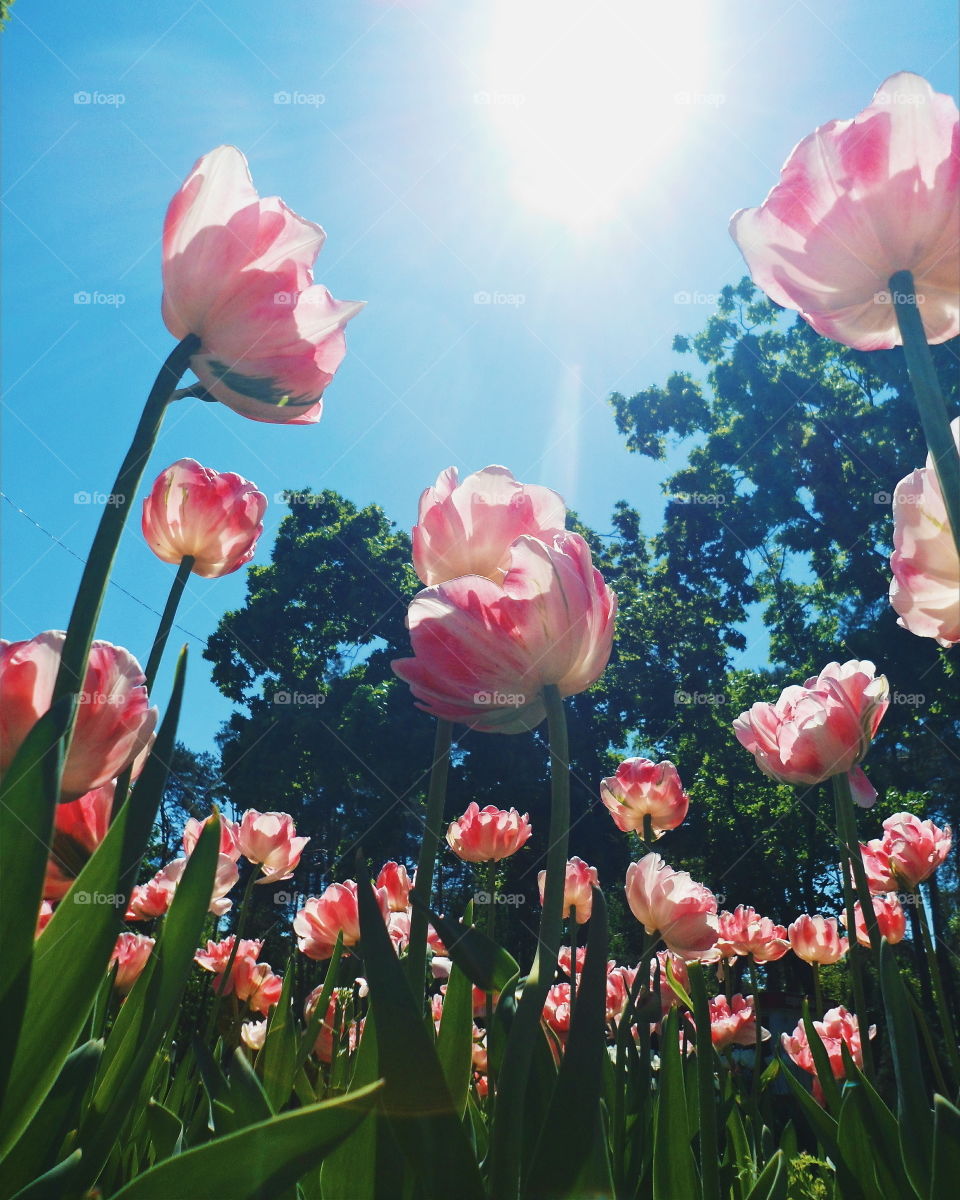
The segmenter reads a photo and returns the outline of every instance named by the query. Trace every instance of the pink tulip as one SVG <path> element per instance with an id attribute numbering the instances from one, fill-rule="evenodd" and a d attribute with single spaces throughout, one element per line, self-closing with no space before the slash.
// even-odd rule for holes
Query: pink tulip
<path id="1" fill-rule="evenodd" d="M 400 912 L 388 910 L 386 921 L 387 931 L 395 950 L 398 955 L 408 947 L 411 933 L 411 914 L 406 911 Z"/>
<path id="2" fill-rule="evenodd" d="M 893 872 L 889 854 L 883 839 L 873 839 L 865 843 L 860 843 L 860 847 L 868 889 L 873 894 L 898 891 L 900 885 Z"/>
<path id="3" fill-rule="evenodd" d="M 333 1061 L 335 1042 L 339 1036 L 341 1023 L 338 1019 L 338 1007 L 337 996 L 334 992 L 330 997 L 326 1013 L 320 1022 L 312 1052 L 318 1061 L 329 1064 Z M 323 985 L 318 985 L 306 998 L 304 1006 L 304 1016 L 307 1023 L 311 1021 L 323 990 Z"/>
<path id="4" fill-rule="evenodd" d="M 788 928 L 788 935 L 791 947 L 796 955 L 807 962 L 827 965 L 838 961 L 848 952 L 848 940 L 840 936 L 837 920 L 819 915 L 802 914 Z"/>
<path id="5" fill-rule="evenodd" d="M 728 1002 L 725 995 L 720 994 L 709 1001 L 709 1009 L 712 1043 L 719 1052 L 733 1045 L 754 1046 L 756 1042 L 756 1016 L 753 997 L 735 993 Z M 761 1029 L 761 1040 L 770 1039 L 769 1031 Z M 691 1027 L 695 1027 L 689 1013 L 687 1019 Z"/>
<path id="6" fill-rule="evenodd" d="M 876 676 L 873 663 L 853 660 L 841 665 L 833 662 L 803 685 L 786 687 L 775 704 L 756 703 L 733 722 L 735 735 L 744 747 L 753 754 L 760 769 L 776 781 L 793 784 L 817 784 L 836 774 L 849 773 L 856 801 L 867 807 L 877 795 L 856 766 L 866 754 L 889 703 L 889 689 L 885 676 Z"/>
<path id="7" fill-rule="evenodd" d="M 381 869 L 375 882 L 376 888 L 386 891 L 388 907 L 391 912 L 398 913 L 406 913 L 410 906 L 409 895 L 413 887 L 413 883 L 404 865 L 389 860 Z"/>
<path id="8" fill-rule="evenodd" d="M 571 991 L 570 984 L 561 982 L 553 985 L 548 992 L 543 1009 L 543 1020 L 556 1036 L 561 1045 L 565 1045 L 569 1033 L 571 1017 L 571 1009 L 570 1005 Z"/>
<path id="9" fill-rule="evenodd" d="M 323 394 L 345 355 L 344 327 L 363 304 L 335 301 L 324 287 L 313 283 L 312 266 L 326 238 L 322 228 L 295 215 L 278 197 L 259 198 L 243 154 L 232 146 L 221 146 L 200 159 L 169 206 L 163 230 L 163 319 L 169 331 L 179 340 L 193 333 L 202 343 L 189 364 L 206 390 L 213 397 L 247 418 L 274 423 L 308 424 L 320 420 Z"/>
<path id="10" fill-rule="evenodd" d="M 563 916 L 568 917 L 571 908 L 575 909 L 575 919 L 577 924 L 585 924 L 591 917 L 593 900 L 592 887 L 600 887 L 596 868 L 590 866 L 578 857 L 574 856 L 566 864 L 563 900 Z M 538 876 L 538 884 L 541 902 L 543 902 L 546 878 L 546 871 L 539 871 Z"/>
<path id="11" fill-rule="evenodd" d="M 889 859 L 892 875 L 909 889 L 915 888 L 931 876 L 946 859 L 952 844 L 952 833 L 949 825 L 939 829 L 931 820 L 922 821 L 912 813 L 900 812 L 883 821 L 884 835 L 882 841 L 883 849 Z"/>
<path id="12" fill-rule="evenodd" d="M 233 990 L 239 1001 L 245 1002 L 251 1011 L 266 1014 L 279 1000 L 282 993 L 283 981 L 281 977 L 274 974 L 269 964 L 238 953 L 231 973 Z"/>
<path id="13" fill-rule="evenodd" d="M 240 1035 L 243 1044 L 256 1053 L 263 1048 L 267 1029 L 267 1020 L 249 1021 L 241 1023 Z"/>
<path id="14" fill-rule="evenodd" d="M 903 940 L 906 932 L 906 915 L 897 895 L 879 895 L 871 897 L 880 935 L 891 944 L 896 944 Z M 871 943 L 861 905 L 858 901 L 855 905 L 855 929 L 857 941 L 865 947 L 870 947 Z M 842 913 L 842 918 L 846 926 L 846 914 Z"/>
<path id="15" fill-rule="evenodd" d="M 781 171 L 781 177 L 760 208 L 739 210 L 729 226 L 756 283 L 778 304 L 799 312 L 818 333 L 860 350 L 887 349 L 902 344 L 889 289 L 890 276 L 901 270 L 912 270 L 927 340 L 938 344 L 960 333 L 957 279 L 960 275 L 956 218 L 960 195 L 960 158 L 956 155 L 958 111 L 951 97 L 935 93 L 926 79 L 904 71 L 884 81 L 868 107 L 852 120 L 833 120 L 798 143 Z"/>
<path id="16" fill-rule="evenodd" d="M 127 920 L 148 920 L 164 915 L 169 908 L 178 885 L 187 866 L 187 857 L 180 857 L 165 865 L 147 883 L 134 888 L 126 916 Z M 219 853 L 208 912 L 221 916 L 230 910 L 233 902 L 225 898 L 239 880 L 239 873 L 236 863 L 226 855 Z"/>
<path id="17" fill-rule="evenodd" d="M 668 949 L 685 959 L 697 959 L 709 954 L 717 941 L 718 931 L 716 898 L 708 889 L 693 880 L 687 872 L 672 870 L 657 853 L 651 853 L 627 868 L 625 891 L 630 909 L 649 934 L 658 933 Z"/>
<path id="18" fill-rule="evenodd" d="M 79 700 L 75 729 L 63 771 L 61 790 L 62 799 L 73 799 L 101 787 L 120 775 L 133 761 L 150 740 L 159 711 L 149 706 L 143 673 L 137 660 L 127 651 L 102 640 L 93 642 Z M 0 772 L 6 772 L 35 722 L 49 709 L 66 634 L 51 630 L 26 641 L 0 644 Z"/>
<path id="19" fill-rule="evenodd" d="M 117 971 L 113 986 L 122 996 L 128 994 L 146 966 L 155 944 L 155 938 L 123 931 L 119 936 L 108 965 L 108 972 L 116 963 Z"/>
<path id="20" fill-rule="evenodd" d="M 561 945 L 558 952 L 558 967 L 561 972 L 569 980 L 572 974 L 573 959 L 570 945 Z M 586 955 L 586 946 L 577 947 L 576 958 L 576 966 L 578 981 L 582 973 Z"/>
<path id="21" fill-rule="evenodd" d="M 668 967 L 675 982 L 689 995 L 690 989 L 690 980 L 686 959 L 668 949 L 656 952 L 657 963 L 650 963 L 650 986 L 652 991 L 655 985 L 657 968 L 659 968 L 659 988 L 662 1014 L 666 1015 L 672 1007 L 683 1007 L 684 1003 L 671 985 L 667 972 Z"/>
<path id="22" fill-rule="evenodd" d="M 220 941 L 208 941 L 205 949 L 196 951 L 193 960 L 204 969 L 218 976 L 224 974 L 232 954 L 236 935 L 230 935 Z M 230 995 L 234 988 L 236 963 L 245 959 L 255 963 L 258 959 L 263 945 L 262 939 L 241 939 L 235 956 L 230 978 L 223 987 L 222 994 Z"/>
<path id="23" fill-rule="evenodd" d="M 89 857 L 103 840 L 109 827 L 115 790 L 115 782 L 111 782 L 88 793 L 75 800 L 59 804 L 54 815 L 54 830 L 50 856 L 47 864 L 43 895 L 46 900 L 59 900 L 65 895 Z"/>
<path id="24" fill-rule="evenodd" d="M 407 620 L 415 657 L 392 662 L 393 669 L 411 688 L 419 706 L 432 714 L 486 732 L 518 733 L 536 727 L 546 716 L 542 696 L 545 685 L 556 685 L 563 697 L 583 691 L 600 677 L 610 654 L 617 600 L 592 564 L 589 548 L 579 534 L 559 533 L 549 543 L 527 536 L 515 540 L 510 550 L 510 566 L 501 585 L 474 574 L 420 592 L 410 605 Z"/>
<path id="25" fill-rule="evenodd" d="M 756 962 L 768 962 L 778 960 L 789 951 L 790 947 L 786 928 L 776 924 L 769 918 L 759 916 L 753 908 L 740 905 L 733 912 L 723 911 L 718 916 L 719 934 L 717 945 L 721 957 L 750 956 Z"/>
<path id="26" fill-rule="evenodd" d="M 960 642 L 960 558 L 953 538 L 939 481 L 930 455 L 925 467 L 916 470 L 898 483 L 893 496 L 894 550 L 890 560 L 893 577 L 890 587 L 890 601 L 898 616 L 898 624 L 919 636 L 935 638 L 941 646 L 948 647 Z M 950 424 L 953 436 L 960 450 L 960 417 Z"/>
<path id="27" fill-rule="evenodd" d="M 601 781 L 600 794 L 618 829 L 624 832 L 644 832 L 644 818 L 649 816 L 653 833 L 655 837 L 682 824 L 688 812 L 689 797 L 684 790 L 676 768 L 668 759 L 657 764 L 643 758 L 630 758 L 621 762 L 614 776 Z"/>
<path id="28" fill-rule="evenodd" d="M 240 857 L 239 838 L 239 825 L 220 813 L 220 842 L 219 853 L 236 862 Z M 193 852 L 204 828 L 213 821 L 212 814 L 201 821 L 191 817 L 185 823 L 182 840 L 185 855 L 189 857 Z"/>
<path id="29" fill-rule="evenodd" d="M 295 915 L 293 925 L 300 951 L 312 959 L 323 960 L 331 958 L 339 933 L 343 932 L 343 947 L 355 946 L 360 939 L 360 931 L 356 881 L 349 880 L 344 883 L 332 883 L 320 897 L 310 897 Z M 375 889 L 376 897 L 385 921 L 389 912 L 387 894 L 384 889 Z"/>
<path id="30" fill-rule="evenodd" d="M 486 1075 L 488 1071 L 488 1059 L 486 1043 L 486 1032 L 474 1025 L 472 1032 L 472 1069 L 480 1075 Z"/>
<path id="31" fill-rule="evenodd" d="M 821 1021 L 813 1021 L 813 1025 L 824 1044 L 832 1073 L 836 1079 L 841 1080 L 847 1075 L 841 1047 L 845 1045 L 850 1055 L 858 1067 L 862 1068 L 863 1062 L 861 1035 L 858 1018 L 841 1006 L 828 1010 Z M 781 1038 L 783 1046 L 789 1056 L 801 1069 L 814 1076 L 813 1091 L 819 1103 L 823 1104 L 823 1094 L 816 1076 L 816 1066 L 802 1020 L 791 1035 L 784 1033 Z M 876 1027 L 870 1026 L 868 1037 L 875 1037 Z"/>
<path id="32" fill-rule="evenodd" d="M 483 575 L 500 585 L 510 565 L 509 547 L 518 538 L 526 534 L 548 542 L 565 527 L 566 509 L 561 497 L 545 487 L 520 484 L 506 467 L 491 466 L 467 476 L 461 483 L 455 466 L 442 472 L 433 487 L 421 494 L 418 521 L 412 532 L 413 560 L 418 576 L 426 586 L 439 585 L 464 575 Z"/>
<path id="33" fill-rule="evenodd" d="M 608 969 L 606 983 L 606 995 L 605 1018 L 608 1023 L 616 1023 L 622 1016 L 626 1008 L 638 971 L 639 967 L 630 968 L 626 966 L 613 966 Z M 580 977 L 578 973 L 578 989 Z"/>
<path id="34" fill-rule="evenodd" d="M 239 828 L 238 843 L 240 853 L 252 863 L 259 866 L 264 876 L 257 880 L 257 884 L 273 883 L 290 878 L 300 859 L 303 849 L 309 841 L 309 837 L 297 837 L 293 819 L 289 814 L 278 812 L 261 813 L 249 808 L 243 815 Z"/>
<path id="35" fill-rule="evenodd" d="M 233 473 L 219 473 L 188 458 L 179 460 L 158 475 L 148 498 L 143 502 L 142 531 L 148 545 L 163 562 L 179 564 L 186 555 L 194 558 L 192 572 L 206 578 L 218 578 L 235 571 L 252 559 L 258 538 L 263 531 L 262 519 L 268 502 L 252 483 Z"/>
<path id="36" fill-rule="evenodd" d="M 462 816 L 450 824 L 446 836 L 449 847 L 462 860 L 475 863 L 501 860 L 515 854 L 526 842 L 533 833 L 528 814 L 520 815 L 516 809 L 502 810 L 487 805 L 482 811 L 475 802 L 471 802 Z"/>
<path id="37" fill-rule="evenodd" d="M 35 938 L 40 936 L 53 916 L 54 912 L 52 904 L 46 900 L 42 900 L 40 908 L 35 933 Z"/>

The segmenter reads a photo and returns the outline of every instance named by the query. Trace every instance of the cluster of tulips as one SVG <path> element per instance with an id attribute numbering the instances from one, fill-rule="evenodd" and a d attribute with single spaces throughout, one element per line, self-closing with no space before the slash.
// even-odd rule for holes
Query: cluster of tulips
<path id="1" fill-rule="evenodd" d="M 605 885 L 594 868 L 571 854 L 568 752 L 563 700 L 598 681 L 613 650 L 617 603 L 557 494 L 492 465 L 463 479 L 450 467 L 423 494 L 411 542 L 422 587 L 407 612 L 412 655 L 392 665 L 437 729 L 417 867 L 388 862 L 373 880 L 366 865 L 303 902 L 291 920 L 298 951 L 281 974 L 260 958 L 263 940 L 244 937 L 254 888 L 294 878 L 307 842 L 287 813 L 255 810 L 186 823 L 182 855 L 143 879 L 139 868 L 167 777 L 184 683 L 183 651 L 163 718 L 152 703 L 157 672 L 189 574 L 216 579 L 250 561 L 267 501 L 248 480 L 183 459 L 160 473 L 143 505 L 143 537 L 177 573 L 144 669 L 129 651 L 93 638 L 114 554 L 168 405 L 201 397 L 256 421 L 312 425 L 345 352 L 344 327 L 362 305 L 334 300 L 311 274 L 325 234 L 274 198 L 259 198 L 239 150 L 223 146 L 199 160 L 170 205 L 163 233 L 164 321 L 178 342 L 158 375 L 99 526 L 67 628 L 2 645 L 1 1000 L 7 1032 L 0 1049 L 0 1198 L 300 1195 L 306 1200 L 385 1195 L 695 1197 L 780 1200 L 792 1189 L 799 1138 L 843 1197 L 941 1197 L 960 1155 L 960 1062 L 950 1005 L 920 890 L 949 854 L 952 832 L 905 811 L 885 820 L 881 837 L 861 843 L 856 814 L 877 796 L 861 767 L 889 703 L 888 681 L 868 661 L 839 662 L 740 715 L 732 731 L 768 778 L 807 790 L 832 781 L 838 836 L 840 917 L 804 913 L 785 927 L 741 904 L 733 910 L 652 846 L 686 819 L 690 802 L 674 764 L 629 757 L 598 789 L 616 827 L 642 848 L 623 885 L 643 948 L 632 966 L 608 961 Z M 893 504 L 891 601 L 904 628 L 948 648 L 960 641 L 960 419 L 949 422 L 928 349 L 960 332 L 955 214 L 960 188 L 957 106 L 915 75 L 890 78 L 858 117 L 822 126 L 796 147 L 763 206 L 736 214 L 731 230 L 758 285 L 822 334 L 863 350 L 903 345 L 931 457 L 898 485 Z M 443 803 L 455 723 L 488 734 L 525 734 L 546 722 L 552 795 L 535 959 L 523 967 L 494 938 L 498 863 L 522 851 L 532 833 L 527 815 L 474 804 L 447 825 Z M 765 1065 L 757 972 L 791 952 L 811 965 L 813 1004 Z M 486 884 L 486 913 L 436 913 L 432 881 L 444 830 L 448 848 Z M 906 937 L 905 902 L 916 908 L 936 1010 L 919 1018 L 893 946 Z M 819 967 L 844 959 L 852 1005 L 824 1009 Z M 200 1029 L 183 1030 L 181 1010 L 189 979 L 208 981 Z M 785 1122 L 772 1092 L 778 1072 L 796 1108 Z M 895 1070 L 892 1086 L 877 1073 L 871 1042 Z"/>

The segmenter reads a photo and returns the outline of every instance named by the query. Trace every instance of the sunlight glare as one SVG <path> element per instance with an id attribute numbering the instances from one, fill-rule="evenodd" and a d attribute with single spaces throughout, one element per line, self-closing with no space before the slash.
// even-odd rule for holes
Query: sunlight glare
<path id="1" fill-rule="evenodd" d="M 572 227 L 593 225 L 615 214 L 625 199 L 675 150 L 695 107 L 712 99 L 703 92 L 712 9 L 702 0 L 665 0 L 657 5 L 639 0 L 496 0 L 490 38 L 479 73 L 491 86 L 474 98 L 485 107 L 511 162 L 513 192 L 523 205 Z"/>

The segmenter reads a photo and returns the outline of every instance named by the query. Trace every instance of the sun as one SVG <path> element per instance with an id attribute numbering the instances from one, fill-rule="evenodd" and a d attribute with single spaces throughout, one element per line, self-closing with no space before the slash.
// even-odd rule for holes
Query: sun
<path id="1" fill-rule="evenodd" d="M 626 199 L 649 179 L 666 157 L 676 151 L 696 105 L 709 102 L 705 87 L 709 33 L 715 7 L 702 0 L 598 0 L 494 0 L 488 44 L 482 49 L 479 75 L 487 86 L 474 97 L 485 109 L 508 158 L 511 188 L 519 203 L 571 227 L 594 225 L 614 217 Z"/>

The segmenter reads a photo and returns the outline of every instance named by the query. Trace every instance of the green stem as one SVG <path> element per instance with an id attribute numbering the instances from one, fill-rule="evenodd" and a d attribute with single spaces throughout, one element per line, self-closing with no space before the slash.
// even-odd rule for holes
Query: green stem
<path id="1" fill-rule="evenodd" d="M 441 833 L 452 738 L 452 723 L 442 719 L 437 721 L 432 765 L 428 789 L 426 817 L 412 896 L 413 903 L 407 964 L 408 978 L 416 997 L 422 998 L 424 994 L 428 924 L 427 909 L 431 901 L 436 856 Z"/>
<path id="2" fill-rule="evenodd" d="M 543 694 L 548 723 L 551 766 L 551 812 L 548 836 L 546 876 L 537 950 L 514 1016 L 505 1051 L 490 1151 L 491 1194 L 501 1200 L 519 1195 L 521 1147 L 526 1087 L 531 1058 L 546 995 L 555 976 L 563 918 L 563 900 L 568 852 L 570 815 L 569 753 L 566 720 L 562 699 L 556 685 L 546 685 Z"/>
<path id="3" fill-rule="evenodd" d="M 625 1186 L 625 1166 L 624 1159 L 626 1138 L 625 1121 L 625 1100 L 628 1081 L 626 1067 L 626 1044 L 629 1037 L 637 999 L 642 988 L 649 984 L 649 962 L 653 955 L 659 940 L 657 936 L 644 934 L 644 941 L 636 975 L 618 1024 L 616 1034 L 615 1084 L 614 1095 L 613 1132 L 614 1147 L 613 1166 L 616 1196 L 621 1196 Z M 649 1072 L 649 1037 L 647 1028 L 644 1037 L 647 1055 L 647 1068 Z M 646 1096 L 641 1095 L 640 1102 L 645 1104 Z"/>
<path id="4" fill-rule="evenodd" d="M 849 824 L 853 821 L 852 802 L 847 775 L 833 776 L 836 819 L 841 851 L 840 865 L 849 944 L 848 954 L 856 1014 L 862 1027 L 866 1027 L 868 1020 L 861 959 L 862 949 L 856 937 L 855 907 L 856 901 L 851 878 L 851 867 L 858 881 L 865 876 L 858 842 L 854 833 L 852 850 L 848 834 Z M 862 1042 L 864 1073 L 869 1078 L 873 1075 L 872 1055 L 869 1038 L 863 1037 Z M 876 920 L 864 877 L 862 895 L 868 902 L 863 908 L 869 931 L 871 917 L 876 928 Z"/>
<path id="5" fill-rule="evenodd" d="M 709 1007 L 701 962 L 691 962 L 688 968 L 696 1031 L 696 1065 L 700 1134 L 700 1162 L 703 1200 L 720 1200 L 717 1103 L 714 1084 L 714 1061 L 716 1056 L 713 1045 Z"/>
<path id="6" fill-rule="evenodd" d="M 260 868 L 252 865 L 243 894 L 233 945 L 224 972 L 215 980 L 213 988 L 214 1002 L 209 1016 L 205 1041 L 209 1043 L 216 1028 L 216 1022 L 225 989 L 238 954 L 239 947 L 246 925 L 250 899 Z"/>
<path id="7" fill-rule="evenodd" d="M 133 438 L 104 509 L 82 576 L 67 629 L 62 655 L 51 703 L 64 694 L 76 693 L 82 688 L 88 654 L 103 601 L 107 582 L 128 512 L 158 435 L 166 407 L 200 342 L 192 333 L 178 343 L 161 368 L 151 389 Z"/>
<path id="8" fill-rule="evenodd" d="M 571 906 L 568 915 L 568 923 L 571 958 L 570 982 L 571 986 L 570 997 L 570 1008 L 571 1020 L 573 1014 L 576 996 L 577 982 L 577 949 L 578 933 L 575 906 Z"/>
<path id="9" fill-rule="evenodd" d="M 755 1056 L 751 1084 L 751 1090 L 755 1101 L 759 1095 L 760 1078 L 762 1073 L 762 1029 L 759 1006 L 759 982 L 756 963 L 751 954 L 749 961 L 749 970 L 753 1000 L 753 1007 L 756 1030 L 755 1035 Z"/>
<path id="10" fill-rule="evenodd" d="M 147 693 L 152 692 L 154 682 L 185 586 L 195 561 L 193 556 L 187 555 L 181 560 L 165 605 L 145 669 Z"/>
<path id="11" fill-rule="evenodd" d="M 486 992 L 485 997 L 485 1036 L 487 1055 L 487 1104 L 488 1120 L 493 1106 L 495 1094 L 494 1058 L 491 1046 L 494 1022 L 494 1004 L 492 992 Z M 487 885 L 488 907 L 485 923 L 485 931 L 491 941 L 495 940 L 496 910 L 497 860 L 491 860 L 487 865 Z"/>
<path id="12" fill-rule="evenodd" d="M 923 941 L 930 972 L 934 1000 L 941 1024 L 941 1032 L 945 1042 L 954 1084 L 960 1079 L 960 1053 L 944 991 L 937 952 L 918 884 L 911 889 L 918 912 Z"/>
<path id="13" fill-rule="evenodd" d="M 852 867 L 856 898 L 860 904 L 873 953 L 879 956 L 881 936 L 872 898 L 869 889 L 856 826 L 855 810 L 848 775 L 844 773 L 833 777 L 833 783 L 838 833 L 845 847 Z M 848 936 L 852 944 L 857 943 L 856 930 L 852 915 L 848 913 Z"/>
<path id="14" fill-rule="evenodd" d="M 813 978 L 814 1001 L 818 1019 L 822 1019 L 825 1011 L 820 974 L 820 965 L 817 961 L 810 964 Z"/>
<path id="15" fill-rule="evenodd" d="M 936 373 L 919 310 L 912 271 L 898 271 L 888 280 L 902 339 L 905 358 L 925 438 L 939 482 L 955 544 L 960 554 L 960 455 L 950 427 L 950 419 Z"/>

